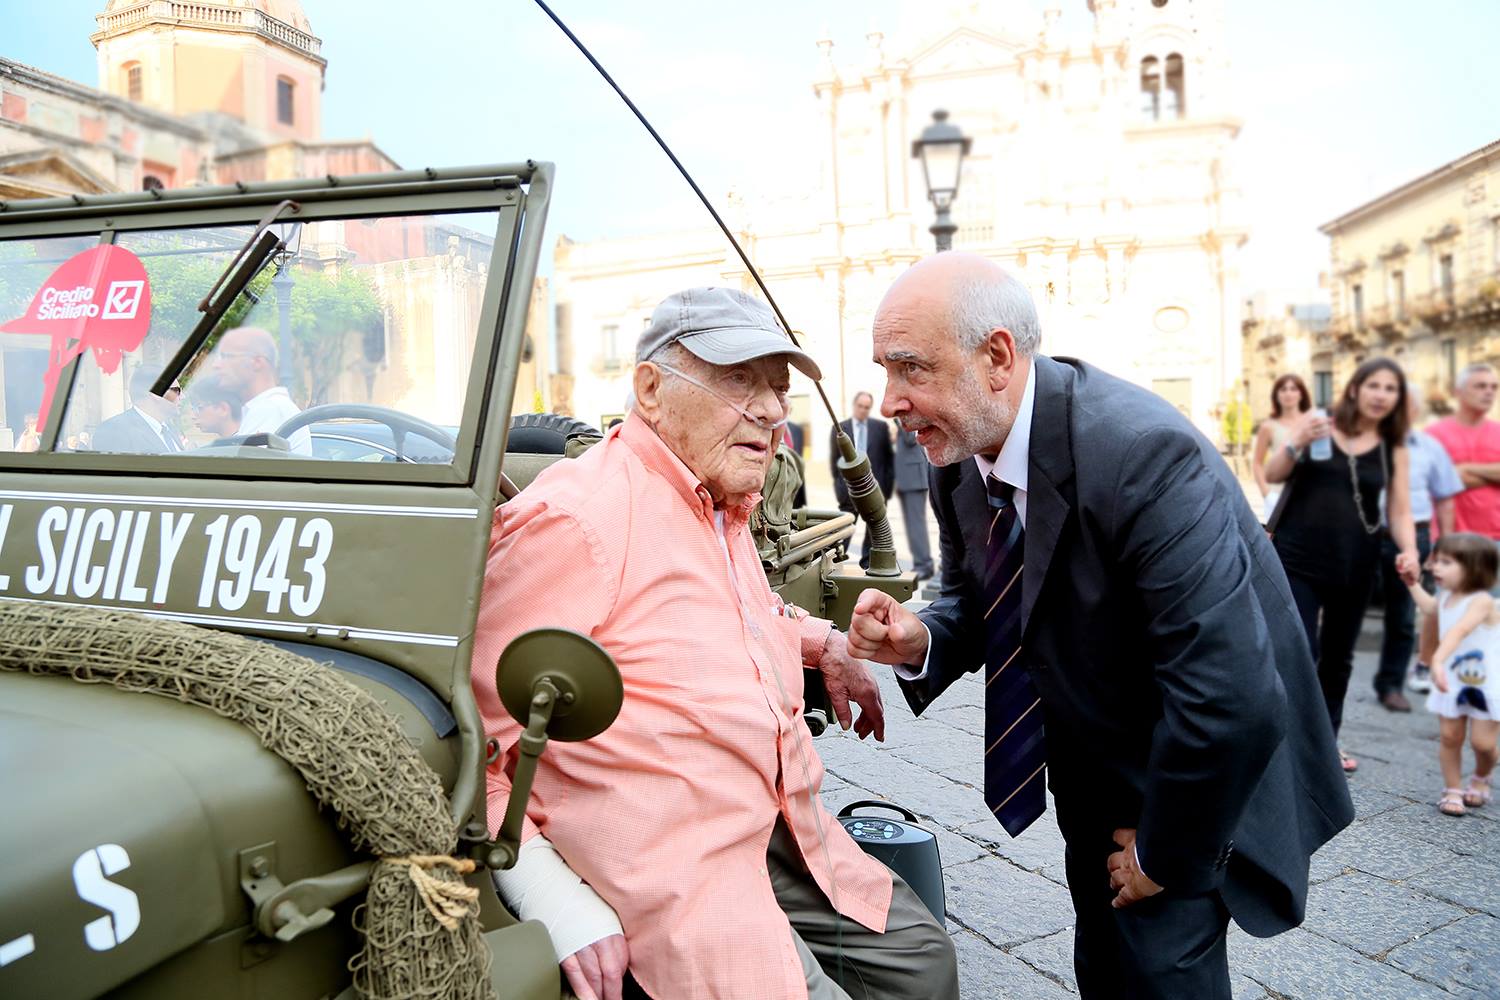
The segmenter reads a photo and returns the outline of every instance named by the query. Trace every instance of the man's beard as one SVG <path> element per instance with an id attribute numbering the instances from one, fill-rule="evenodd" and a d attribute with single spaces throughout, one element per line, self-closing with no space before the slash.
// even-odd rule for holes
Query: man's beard
<path id="1" fill-rule="evenodd" d="M 956 386 L 945 424 L 940 430 L 944 438 L 935 451 L 925 447 L 929 461 L 936 466 L 945 466 L 960 462 L 995 446 L 1006 438 L 1015 419 L 1015 410 L 1003 396 L 995 397 L 986 392 L 974 372 L 966 370 Z M 902 426 L 911 431 L 934 425 L 929 420 L 902 421 Z"/>

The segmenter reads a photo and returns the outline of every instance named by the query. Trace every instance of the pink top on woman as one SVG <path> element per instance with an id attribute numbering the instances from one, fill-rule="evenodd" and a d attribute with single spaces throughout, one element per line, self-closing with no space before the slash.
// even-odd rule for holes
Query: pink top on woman
<path id="1" fill-rule="evenodd" d="M 733 998 L 805 998 L 806 983 L 787 919 L 778 906 L 766 869 L 766 852 L 778 815 L 784 818 L 815 881 L 841 914 L 876 932 L 884 930 L 893 885 L 888 869 L 862 852 L 817 798 L 824 771 L 802 719 L 802 664 L 819 658 L 832 625 L 785 605 L 769 589 L 747 523 L 757 495 L 735 510 L 717 512 L 705 487 L 634 413 L 582 457 L 550 466 L 524 493 L 497 509 L 474 647 L 472 681 L 487 731 L 503 751 L 487 773 L 490 818 L 497 829 L 510 787 L 521 727 L 502 709 L 495 686 L 494 666 L 509 640 L 539 626 L 565 627 L 589 635 L 614 656 L 624 678 L 624 704 L 613 726 L 592 741 L 550 744 L 538 767 L 524 834 L 545 833 L 562 857 L 617 911 L 629 945 L 631 970 L 642 987 L 656 997 Z"/>

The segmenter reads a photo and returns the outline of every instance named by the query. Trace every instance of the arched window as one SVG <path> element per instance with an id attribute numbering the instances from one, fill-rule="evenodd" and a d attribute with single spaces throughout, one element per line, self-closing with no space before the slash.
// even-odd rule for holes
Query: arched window
<path id="1" fill-rule="evenodd" d="M 1149 121 L 1157 121 L 1160 115 L 1160 103 L 1161 81 L 1159 60 L 1153 56 L 1149 56 L 1141 61 L 1140 84 L 1143 117 Z"/>
<path id="2" fill-rule="evenodd" d="M 277 90 L 277 119 L 279 123 L 287 125 L 294 125 L 294 104 L 295 82 L 287 77 L 278 77 L 276 82 Z"/>
<path id="3" fill-rule="evenodd" d="M 1165 118 L 1182 118 L 1186 116 L 1184 78 L 1184 63 L 1180 54 L 1173 53 L 1167 57 L 1165 65 L 1166 70 L 1165 89 Z"/>
<path id="4" fill-rule="evenodd" d="M 137 62 L 127 64 L 124 68 L 127 96 L 130 100 L 138 102 L 143 99 L 143 72 L 141 64 Z"/>

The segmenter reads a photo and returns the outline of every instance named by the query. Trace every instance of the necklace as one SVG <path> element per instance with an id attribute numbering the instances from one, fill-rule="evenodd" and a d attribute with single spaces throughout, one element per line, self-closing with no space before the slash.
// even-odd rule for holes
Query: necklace
<path id="1" fill-rule="evenodd" d="M 1374 525 L 1367 521 L 1365 517 L 1357 469 L 1357 457 L 1350 451 L 1346 451 L 1355 508 L 1364 531 L 1369 535 L 1375 535 L 1381 528 L 1380 520 L 1378 514 Z M 1380 464 L 1383 480 L 1386 476 L 1386 444 L 1383 436 L 1379 440 Z"/>

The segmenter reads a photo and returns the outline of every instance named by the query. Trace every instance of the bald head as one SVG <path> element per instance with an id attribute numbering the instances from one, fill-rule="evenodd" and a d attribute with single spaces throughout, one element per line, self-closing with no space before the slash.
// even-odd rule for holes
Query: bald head
<path id="1" fill-rule="evenodd" d="M 220 352 L 242 353 L 266 359 L 274 366 L 277 359 L 277 349 L 275 340 L 269 332 L 261 328 L 241 327 L 226 332 L 221 339 L 218 346 Z"/>
<path id="2" fill-rule="evenodd" d="M 1026 286 L 996 263 L 979 255 L 949 251 L 925 258 L 911 267 L 891 285 L 877 312 L 877 319 L 889 309 L 900 313 L 915 312 L 930 316 L 946 316 L 949 331 L 959 346 L 968 351 L 979 350 L 997 328 L 1010 331 L 1018 353 L 1030 358 L 1039 346 L 1040 332 L 1034 303 Z"/>
<path id="3" fill-rule="evenodd" d="M 248 400 L 266 390 L 279 384 L 278 371 L 278 353 L 276 341 L 268 331 L 253 327 L 241 327 L 226 332 L 220 339 L 213 352 L 214 371 L 223 384 L 239 394 L 242 400 Z"/>
<path id="4" fill-rule="evenodd" d="M 875 362 L 886 369 L 887 385 L 880 411 L 914 433 L 933 465 L 948 465 L 976 454 L 997 454 L 1013 423 L 1040 336 L 1034 306 L 1026 287 L 993 262 L 975 255 L 945 252 L 919 262 L 902 275 L 885 295 L 875 317 L 872 333 Z"/>

